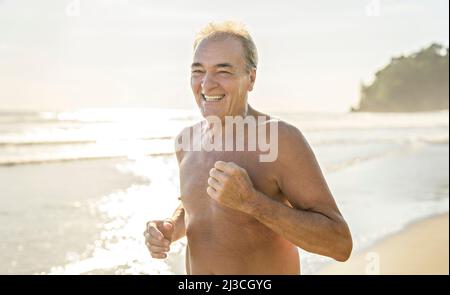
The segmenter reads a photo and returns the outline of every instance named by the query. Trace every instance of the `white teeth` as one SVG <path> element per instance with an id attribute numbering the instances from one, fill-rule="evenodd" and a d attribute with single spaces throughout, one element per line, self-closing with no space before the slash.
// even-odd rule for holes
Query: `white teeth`
<path id="1" fill-rule="evenodd" d="M 204 99 L 207 101 L 217 101 L 221 100 L 224 96 L 225 95 L 213 96 L 208 96 L 203 94 Z"/>

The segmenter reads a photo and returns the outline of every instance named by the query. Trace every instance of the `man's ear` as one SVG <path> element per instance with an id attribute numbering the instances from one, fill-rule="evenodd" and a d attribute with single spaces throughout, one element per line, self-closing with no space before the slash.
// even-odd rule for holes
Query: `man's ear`
<path id="1" fill-rule="evenodd" d="M 252 68 L 249 75 L 250 81 L 249 89 L 248 90 L 249 92 L 252 91 L 255 83 L 256 77 L 256 68 Z"/>

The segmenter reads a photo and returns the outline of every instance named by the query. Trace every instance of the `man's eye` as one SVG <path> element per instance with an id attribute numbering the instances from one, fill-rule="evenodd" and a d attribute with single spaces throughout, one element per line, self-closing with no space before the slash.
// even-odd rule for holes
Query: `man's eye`
<path id="1" fill-rule="evenodd" d="M 200 70 L 199 70 L 194 70 L 193 69 L 192 74 L 199 74 L 204 72 Z"/>
<path id="2" fill-rule="evenodd" d="M 220 71 L 217 73 L 222 74 L 232 74 L 230 72 L 224 71 Z"/>

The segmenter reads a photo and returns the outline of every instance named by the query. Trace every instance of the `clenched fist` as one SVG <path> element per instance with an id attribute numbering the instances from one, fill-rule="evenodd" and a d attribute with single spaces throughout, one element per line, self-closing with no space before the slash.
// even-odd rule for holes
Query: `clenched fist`
<path id="1" fill-rule="evenodd" d="M 210 176 L 208 179 L 208 183 L 207 192 L 209 196 L 221 204 L 236 210 L 245 211 L 250 202 L 255 198 L 256 192 L 250 179 L 245 169 L 232 162 L 217 161 L 214 166 L 210 171 Z"/>
<path id="2" fill-rule="evenodd" d="M 145 239 L 145 243 L 150 252 L 151 256 L 154 258 L 163 259 L 167 257 L 167 252 L 169 252 L 173 234 L 174 230 L 174 225 L 172 221 L 167 219 L 168 220 L 160 220 L 148 221 L 146 229 L 144 232 Z"/>

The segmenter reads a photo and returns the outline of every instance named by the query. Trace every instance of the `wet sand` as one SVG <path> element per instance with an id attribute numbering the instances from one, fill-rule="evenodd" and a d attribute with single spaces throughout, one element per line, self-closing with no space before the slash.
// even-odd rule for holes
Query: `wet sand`
<path id="1" fill-rule="evenodd" d="M 449 213 L 414 223 L 406 228 L 402 231 L 389 237 L 373 246 L 359 253 L 354 253 L 347 262 L 342 263 L 334 262 L 321 270 L 316 274 L 327 275 L 337 275 L 352 274 L 357 275 L 372 274 L 395 275 L 407 274 L 416 275 L 429 275 L 433 274 L 444 275 L 449 275 Z"/>

